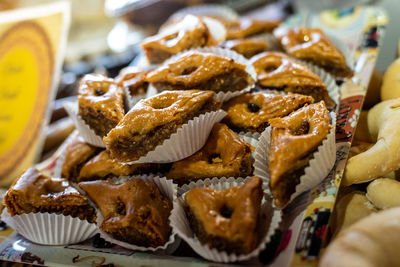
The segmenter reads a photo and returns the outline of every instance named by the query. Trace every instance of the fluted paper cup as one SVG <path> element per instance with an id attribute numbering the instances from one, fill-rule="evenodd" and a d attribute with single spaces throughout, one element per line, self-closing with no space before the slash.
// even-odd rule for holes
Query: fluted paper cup
<path id="1" fill-rule="evenodd" d="M 221 121 L 226 114 L 226 112 L 222 110 L 216 110 L 218 111 L 208 112 L 197 117 L 189 121 L 180 128 L 161 144 L 156 147 L 155 150 L 149 152 L 144 156 L 140 157 L 137 161 L 127 162 L 120 162 L 124 164 L 149 163 L 165 163 L 174 162 L 185 158 L 195 153 L 203 147 L 215 123 Z"/>
<path id="2" fill-rule="evenodd" d="M 29 240 L 35 243 L 45 245 L 65 245 L 79 243 L 84 241 L 94 236 L 97 229 L 96 224 L 83 220 L 69 216 L 60 215 L 53 213 L 33 213 L 11 216 L 5 207 L 0 218 L 20 234 Z"/>
<path id="3" fill-rule="evenodd" d="M 314 154 L 308 165 L 304 170 L 305 174 L 300 177 L 300 182 L 296 187 L 295 191 L 291 196 L 289 202 L 284 206 L 286 206 L 298 196 L 302 193 L 307 191 L 317 186 L 329 173 L 335 164 L 336 158 L 336 113 L 332 112 L 330 114 L 332 128 L 330 130 L 327 136 Z M 270 195 L 269 180 L 270 182 L 269 167 L 269 153 L 270 143 L 271 127 L 269 126 L 261 135 L 255 154 L 254 174 L 260 177 L 263 181 L 263 187 L 266 193 Z"/>
<path id="4" fill-rule="evenodd" d="M 211 248 L 207 245 L 203 245 L 196 237 L 190 226 L 184 207 L 184 195 L 176 200 L 177 205 L 172 214 L 171 219 L 171 223 L 179 236 L 188 243 L 191 248 L 199 255 L 208 260 L 218 262 L 234 262 L 247 260 L 256 257 L 264 249 L 266 244 L 270 241 L 271 237 L 279 226 L 281 219 L 281 212 L 273 208 L 270 201 L 266 199 L 269 197 L 265 195 L 264 196 L 257 226 L 257 231 L 261 236 L 255 249 L 250 254 L 241 255 L 220 251 L 215 248 Z M 240 186 L 246 181 L 242 178 L 236 179 L 232 177 L 228 178 L 214 179 L 207 179 L 203 181 L 198 181 L 184 186 L 182 192 L 186 192 L 197 187 L 205 187 L 207 186 L 219 190 L 223 190 L 235 186 Z"/>
<path id="5" fill-rule="evenodd" d="M 156 185 L 160 191 L 162 195 L 166 197 L 172 202 L 173 206 L 172 212 L 176 207 L 177 189 L 177 185 L 172 182 L 171 180 L 167 180 L 165 177 L 161 177 L 152 175 L 144 175 L 140 176 L 127 176 L 109 179 L 109 181 L 115 184 L 121 184 L 129 180 L 134 179 L 141 179 L 152 183 Z M 98 232 L 103 239 L 107 241 L 118 245 L 122 247 L 134 250 L 141 251 L 166 251 L 171 253 L 177 248 L 176 243 L 181 241 L 176 238 L 176 232 L 172 227 L 172 231 L 168 241 L 164 245 L 156 247 L 145 247 L 132 244 L 118 240 L 112 237 L 112 236 L 98 228 Z M 100 210 L 97 207 L 97 218 L 96 222 L 99 227 L 104 219 L 103 215 L 102 215 Z M 172 211 L 169 220 L 171 226 L 171 221 Z"/>
<path id="6" fill-rule="evenodd" d="M 64 102 L 64 107 L 67 112 L 69 116 L 73 121 L 76 128 L 83 139 L 88 143 L 94 146 L 105 148 L 105 144 L 101 136 L 96 135 L 94 131 L 86 123 L 81 117 L 78 112 L 79 108 L 78 107 L 78 102 Z"/>

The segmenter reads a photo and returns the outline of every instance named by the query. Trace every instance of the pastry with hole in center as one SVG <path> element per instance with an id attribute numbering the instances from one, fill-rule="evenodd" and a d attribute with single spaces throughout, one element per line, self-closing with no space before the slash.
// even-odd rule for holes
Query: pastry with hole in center
<path id="1" fill-rule="evenodd" d="M 295 29 L 279 28 L 274 30 L 274 35 L 281 44 L 284 49 L 289 55 L 299 59 L 307 61 L 321 67 L 334 75 L 341 77 L 350 77 L 353 75 L 353 71 L 348 67 L 344 56 L 341 52 L 329 39 L 321 29 L 317 28 L 304 28 L 300 27 Z"/>
<path id="2" fill-rule="evenodd" d="M 261 203 L 263 196 L 262 181 L 258 176 L 253 176 L 242 185 L 238 187 L 233 187 L 223 190 L 218 190 L 208 187 L 193 188 L 185 194 L 185 207 L 187 216 L 191 227 L 197 238 L 203 245 L 207 245 L 212 248 L 229 253 L 243 254 L 247 254 L 254 250 L 258 242 L 257 224 L 260 211 Z"/>
<path id="3" fill-rule="evenodd" d="M 172 230 L 169 224 L 169 218 L 172 208 L 172 204 L 170 200 L 161 193 L 157 186 L 150 182 L 136 178 L 127 181 L 121 184 L 114 184 L 108 181 L 95 181 L 79 183 L 79 187 L 87 193 L 89 197 L 99 208 L 104 218 L 99 227 L 100 229 L 118 240 L 139 246 L 150 247 L 156 247 L 164 245 L 168 240 Z"/>
<path id="4" fill-rule="evenodd" d="M 191 156 L 182 160 L 173 163 L 171 170 L 166 175 L 168 179 L 173 179 L 175 183 L 182 185 L 183 184 L 200 179 L 216 177 L 246 177 L 252 173 L 252 161 L 251 156 L 253 147 L 244 141 L 224 124 L 220 123 L 216 123 L 213 128 L 207 141 L 203 148 Z"/>
<path id="5" fill-rule="evenodd" d="M 281 118 L 276 118 L 269 120 L 271 127 L 271 132 L 269 154 L 269 171 L 270 177 L 269 186 L 276 206 L 282 208 L 289 202 L 291 196 L 295 191 L 296 186 L 300 183 L 300 178 L 304 173 L 304 169 L 309 163 L 318 147 L 328 135 L 331 127 L 329 113 L 323 101 L 318 103 L 307 105 L 285 117 Z"/>
<path id="6" fill-rule="evenodd" d="M 189 121 L 199 116 L 208 112 L 217 111 L 221 106 L 221 102 L 214 99 L 214 92 L 210 91 L 192 90 L 184 91 L 165 91 L 157 95 L 139 101 L 125 116 L 120 122 L 104 139 L 108 151 L 110 151 L 112 157 L 122 162 L 130 162 L 138 160 L 141 156 L 145 156 L 149 151 L 153 151 L 157 146 L 161 144 L 180 128 Z"/>
<path id="7" fill-rule="evenodd" d="M 156 88 L 160 91 L 167 90 L 186 90 L 196 88 L 218 92 L 239 91 L 255 83 L 250 75 L 246 70 L 246 65 L 226 57 L 212 53 L 195 51 L 188 51 L 176 58 L 169 60 L 161 66 L 147 75 L 147 80 Z"/>
<path id="8" fill-rule="evenodd" d="M 159 64 L 173 55 L 192 48 L 208 46 L 216 44 L 207 26 L 201 17 L 192 15 L 186 15 L 181 21 L 163 30 L 156 35 L 146 38 L 141 45 L 150 64 Z"/>
<path id="9" fill-rule="evenodd" d="M 227 35 L 226 39 L 229 40 L 236 39 L 245 38 L 265 33 L 271 33 L 275 28 L 279 26 L 280 21 L 274 20 L 256 20 L 244 17 L 238 20 L 228 21 L 230 20 L 220 20 L 226 26 L 227 30 Z"/>
<path id="10" fill-rule="evenodd" d="M 266 40 L 259 38 L 250 38 L 248 39 L 240 39 L 230 40 L 226 41 L 221 44 L 221 47 L 225 48 L 230 49 L 242 55 L 247 58 L 250 58 L 257 54 L 267 51 L 270 47 L 270 44 Z"/>
<path id="11" fill-rule="evenodd" d="M 330 97 L 326 86 L 319 76 L 314 73 L 306 66 L 299 63 L 295 60 L 284 54 L 279 52 L 264 52 L 253 57 L 249 60 L 257 72 L 257 82 L 260 87 L 265 89 L 282 90 L 288 93 L 289 92 L 312 96 L 317 103 L 323 99 L 328 107 L 334 107 L 335 103 Z"/>
<path id="12" fill-rule="evenodd" d="M 78 218 L 82 220 L 86 220 L 92 223 L 96 221 L 96 216 L 94 208 L 89 205 L 88 198 L 76 190 L 67 180 L 60 178 L 51 178 L 41 173 L 36 169 L 30 168 L 18 179 L 11 186 L 4 197 L 4 203 L 8 211 L 12 216 L 33 213 L 55 213 Z"/>
<path id="13" fill-rule="evenodd" d="M 79 114 L 81 117 L 97 135 L 103 137 L 113 128 L 117 125 L 124 115 L 123 96 L 123 88 L 117 85 L 114 80 L 98 74 L 88 74 L 81 79 L 78 90 L 78 96 Z"/>
<path id="14" fill-rule="evenodd" d="M 261 93 L 247 93 L 233 98 L 223 104 L 223 108 L 227 113 L 226 117 L 223 120 L 230 128 L 237 132 L 257 132 L 262 133 L 268 125 L 268 120 L 274 118 L 285 116 L 307 104 L 313 103 L 314 99 L 310 96 L 289 93 L 288 95 L 284 95 L 269 93 Z"/>

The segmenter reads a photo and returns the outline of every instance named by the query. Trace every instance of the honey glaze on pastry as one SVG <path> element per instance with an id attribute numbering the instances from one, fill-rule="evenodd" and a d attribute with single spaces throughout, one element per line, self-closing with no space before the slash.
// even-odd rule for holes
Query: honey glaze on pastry
<path id="1" fill-rule="evenodd" d="M 77 217 L 83 220 L 87 220 L 90 222 L 94 222 L 96 218 L 94 208 L 89 205 L 87 197 L 80 193 L 74 188 L 69 183 L 67 180 L 59 178 L 51 178 L 41 173 L 36 169 L 30 168 L 17 180 L 14 183 L 7 192 L 4 198 L 4 202 L 9 212 L 12 216 L 31 213 L 46 213 L 44 212 L 60 214 L 67 216 Z"/>
<path id="2" fill-rule="evenodd" d="M 246 88 L 250 84 L 254 82 L 250 75 L 246 71 L 246 65 L 239 63 L 232 59 L 211 53 L 200 52 L 196 51 L 190 51 L 183 54 L 179 57 L 169 61 L 162 66 L 151 72 L 147 76 L 147 80 L 155 86 L 159 90 L 184 90 L 197 88 L 219 92 L 220 91 L 239 91 Z"/>
<path id="3" fill-rule="evenodd" d="M 232 129 L 238 132 L 263 132 L 268 125 L 268 120 L 273 118 L 285 116 L 307 103 L 313 103 L 314 101 L 313 97 L 297 94 L 292 94 L 284 95 L 268 93 L 248 93 L 236 97 L 223 104 L 223 108 L 227 113 L 227 114 L 223 121 Z"/>
<path id="4" fill-rule="evenodd" d="M 261 87 L 271 89 L 280 90 L 312 96 L 317 102 L 323 99 L 328 107 L 333 107 L 336 105 L 329 95 L 326 86 L 318 75 L 314 74 L 310 69 L 282 53 L 276 52 L 264 52 L 253 57 L 250 61 L 255 69 L 257 74 L 257 82 Z"/>
<path id="5" fill-rule="evenodd" d="M 258 240 L 258 236 L 256 228 L 263 194 L 262 185 L 262 180 L 256 176 L 252 176 L 246 183 L 239 187 L 232 187 L 225 190 L 217 190 L 207 187 L 195 188 L 186 193 L 185 198 L 187 214 L 192 229 L 196 236 L 202 244 L 223 251 L 230 253 L 243 254 L 248 254 L 257 246 Z"/>
<path id="6" fill-rule="evenodd" d="M 230 49 L 237 52 L 238 53 L 243 55 L 244 57 L 249 58 L 253 57 L 255 55 L 268 50 L 270 48 L 270 44 L 265 40 L 258 38 L 250 38 L 248 39 L 240 39 L 230 40 L 226 41 L 221 44 L 221 47 Z"/>
<path id="7" fill-rule="evenodd" d="M 227 40 L 235 39 L 244 38 L 252 36 L 259 34 L 271 32 L 280 24 L 280 21 L 274 20 L 268 21 L 256 20 L 248 18 L 241 18 L 240 20 L 232 21 L 226 21 L 222 20 L 223 24 L 227 27 Z"/>
<path id="8" fill-rule="evenodd" d="M 308 165 L 309 161 L 312 157 L 313 153 L 327 136 L 331 127 L 330 122 L 329 113 L 323 101 L 318 103 L 307 105 L 300 109 L 283 118 L 276 118 L 269 120 L 271 127 L 271 132 L 269 158 L 269 167 L 270 179 L 269 186 L 277 207 L 282 207 L 286 205 L 290 199 L 290 197 L 295 191 L 296 185 L 300 183 L 299 179 L 304 171 L 304 167 Z"/>
<path id="9" fill-rule="evenodd" d="M 142 95 L 146 94 L 148 87 L 149 83 L 147 82 L 145 78 L 147 74 L 149 71 L 148 70 L 144 70 L 134 66 L 131 66 L 126 68 L 122 69 L 118 76 L 115 78 L 115 82 L 121 87 L 126 87 L 129 91 L 132 96 L 141 95 Z"/>
<path id="10" fill-rule="evenodd" d="M 146 38 L 141 45 L 148 59 L 151 64 L 160 64 L 170 56 L 191 48 L 214 45 L 215 41 L 212 36 L 202 18 L 194 15 L 187 15 L 178 23 L 162 31 L 157 35 Z"/>
<path id="11" fill-rule="evenodd" d="M 321 29 L 315 28 L 301 28 L 291 29 L 279 28 L 274 30 L 274 35 L 280 42 L 285 51 L 290 55 L 296 58 L 308 61 L 323 68 L 327 71 L 339 77 L 351 77 L 353 74 L 352 70 L 347 66 L 346 60 L 342 53 L 337 49 Z"/>
<path id="12" fill-rule="evenodd" d="M 160 190 L 152 183 L 138 179 L 133 179 L 120 184 L 113 184 L 108 181 L 96 181 L 79 183 L 79 187 L 84 190 L 99 208 L 104 218 L 99 228 L 110 235 L 115 239 L 140 246 L 149 247 L 156 247 L 164 245 L 168 240 L 172 230 L 169 224 L 169 218 L 172 208 L 172 204 L 170 200 L 161 194 Z"/>
<path id="13" fill-rule="evenodd" d="M 165 91 L 159 94 L 149 98 L 141 100 L 133 107 L 113 130 L 104 138 L 107 148 L 110 152 L 112 157 L 124 162 L 134 161 L 145 155 L 150 151 L 154 150 L 156 146 L 161 144 L 181 127 L 191 119 L 207 112 L 218 110 L 221 106 L 220 101 L 214 100 L 214 92 L 209 91 L 191 90 L 185 91 Z"/>
<path id="14" fill-rule="evenodd" d="M 91 74 L 84 76 L 80 82 L 78 92 L 79 114 L 95 133 L 100 136 L 105 136 L 111 129 L 117 125 L 124 115 L 123 98 L 123 89 L 112 80 L 101 75 Z"/>
<path id="15" fill-rule="evenodd" d="M 252 173 L 252 164 L 251 155 L 253 148 L 225 125 L 220 123 L 216 123 L 213 128 L 207 141 L 203 148 L 191 156 L 178 162 L 174 162 L 172 167 L 166 176 L 170 179 L 179 184 L 183 184 L 198 179 L 216 177 L 246 177 Z"/>

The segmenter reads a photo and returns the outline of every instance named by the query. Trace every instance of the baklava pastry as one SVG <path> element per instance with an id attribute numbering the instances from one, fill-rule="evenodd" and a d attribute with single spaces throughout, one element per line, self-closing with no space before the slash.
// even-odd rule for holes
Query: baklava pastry
<path id="1" fill-rule="evenodd" d="M 149 71 L 134 66 L 130 66 L 121 70 L 121 71 L 117 77 L 115 78 L 115 82 L 121 87 L 127 88 L 131 96 L 145 95 L 147 91 L 149 84 L 146 80 L 146 76 Z"/>
<path id="2" fill-rule="evenodd" d="M 230 49 L 242 55 L 247 58 L 250 58 L 257 54 L 264 52 L 270 49 L 270 44 L 266 40 L 259 38 L 250 38 L 246 39 L 240 39 L 230 40 L 226 41 L 221 44 L 221 47 Z"/>
<path id="3" fill-rule="evenodd" d="M 227 29 L 227 40 L 237 39 L 250 37 L 256 35 L 266 33 L 271 33 L 275 28 L 279 26 L 280 21 L 274 20 L 256 20 L 244 17 L 238 20 L 232 21 L 222 20 Z"/>

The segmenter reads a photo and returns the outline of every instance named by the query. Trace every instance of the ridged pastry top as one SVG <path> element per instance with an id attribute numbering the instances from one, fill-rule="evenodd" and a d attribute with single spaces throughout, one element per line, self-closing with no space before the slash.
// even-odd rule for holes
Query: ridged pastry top
<path id="1" fill-rule="evenodd" d="M 291 94 L 285 95 L 266 93 L 248 93 L 236 97 L 223 104 L 223 109 L 228 112 L 224 120 L 230 125 L 231 124 L 237 127 L 244 128 L 252 127 L 253 128 L 257 128 L 263 124 L 268 122 L 269 119 L 285 116 L 300 107 L 307 103 L 313 103 L 314 101 L 313 97 L 297 94 Z"/>
<path id="2" fill-rule="evenodd" d="M 329 113 L 323 101 L 318 103 L 307 105 L 300 109 L 283 118 L 276 118 L 269 120 L 271 127 L 271 136 L 269 158 L 270 184 L 272 188 L 281 178 L 284 173 L 295 168 L 297 162 L 304 158 L 317 148 L 327 136 L 331 127 L 330 122 Z"/>
<path id="3" fill-rule="evenodd" d="M 254 55 L 257 53 L 268 50 L 270 48 L 270 44 L 265 40 L 258 38 L 249 38 L 247 39 L 241 39 L 229 40 L 223 43 L 223 47 L 226 48 L 233 50 L 240 54 L 244 55 L 246 57 Z"/>
<path id="4" fill-rule="evenodd" d="M 88 106 L 105 113 L 104 115 L 110 118 L 114 118 L 119 121 L 124 116 L 123 103 L 123 89 L 114 82 L 114 80 L 98 74 L 88 74 L 83 77 L 80 82 L 78 92 L 78 99 L 79 107 Z"/>
<path id="5" fill-rule="evenodd" d="M 172 54 L 175 54 L 193 47 L 205 46 L 213 44 L 213 40 L 211 35 L 206 25 L 203 21 L 201 17 L 196 16 L 192 15 L 187 15 L 179 22 L 162 30 L 161 32 L 156 35 L 146 38 L 142 43 L 142 49 L 150 49 L 148 48 L 156 49 L 160 49 L 168 52 Z"/>
<path id="6" fill-rule="evenodd" d="M 271 21 L 256 20 L 248 18 L 241 18 L 240 20 L 232 21 L 222 21 L 227 28 L 227 38 L 228 40 L 232 39 L 236 39 L 248 37 L 253 35 L 265 33 L 270 32 L 275 28 L 279 26 L 280 21 L 276 21 L 271 20 Z"/>
<path id="7" fill-rule="evenodd" d="M 23 208 L 23 205 L 44 206 L 48 206 L 49 202 L 54 204 L 55 208 L 57 206 L 75 205 L 80 206 L 88 205 L 88 199 L 69 184 L 67 180 L 59 178 L 52 178 L 42 174 L 36 168 L 30 168 L 17 180 L 14 183 L 7 192 L 5 196 L 5 202 L 19 201 L 16 205 Z M 15 215 L 13 210 L 10 209 L 11 215 Z"/>
<path id="8" fill-rule="evenodd" d="M 258 83 L 265 87 L 302 86 L 313 86 L 326 87 L 326 86 L 318 75 L 314 74 L 310 69 L 284 54 L 279 52 L 264 52 L 253 57 L 250 61 L 255 69 L 257 74 Z"/>
<path id="9" fill-rule="evenodd" d="M 115 79 L 115 82 L 121 87 L 128 87 L 132 95 L 136 95 L 145 94 L 148 86 L 146 79 L 145 79 L 147 74 L 150 70 L 144 70 L 139 68 L 135 66 L 130 66 L 121 70 L 119 74 Z"/>
<path id="10" fill-rule="evenodd" d="M 183 116 L 201 109 L 207 102 L 212 101 L 215 93 L 211 91 L 191 90 L 187 90 L 185 91 L 165 91 L 149 98 L 140 100 L 125 116 L 114 129 L 112 129 L 104 139 L 106 143 L 110 140 L 114 139 L 118 139 L 118 136 L 128 136 L 136 134 L 143 135 L 153 130 L 158 126 L 174 122 Z"/>
<path id="11" fill-rule="evenodd" d="M 252 151 L 252 146 L 241 139 L 236 133 L 231 130 L 224 124 L 220 123 L 216 123 L 213 128 L 207 141 L 203 148 L 191 156 L 180 161 L 174 163 L 171 170 L 167 175 L 168 178 L 180 180 L 186 176 L 191 177 L 220 177 L 225 176 L 227 177 L 239 175 L 242 162 L 246 161 L 250 158 Z"/>
<path id="12" fill-rule="evenodd" d="M 225 190 L 217 190 L 207 187 L 195 188 L 186 193 L 185 198 L 186 204 L 204 229 L 209 235 L 221 236 L 232 241 L 242 241 L 247 254 L 256 246 L 257 240 L 257 235 L 256 228 L 261 202 L 263 196 L 262 181 L 259 177 L 253 175 L 246 183 L 239 187 L 232 187 Z M 232 212 L 229 219 L 220 213 L 224 208 Z"/>
<path id="13" fill-rule="evenodd" d="M 162 66 L 151 72 L 147 75 L 147 79 L 150 83 L 165 82 L 176 84 L 182 84 L 189 88 L 194 88 L 198 85 L 218 75 L 229 73 L 235 69 L 245 70 L 246 66 L 232 59 L 211 53 L 207 53 L 195 51 L 191 51 L 183 54 L 179 57 L 169 61 Z"/>

